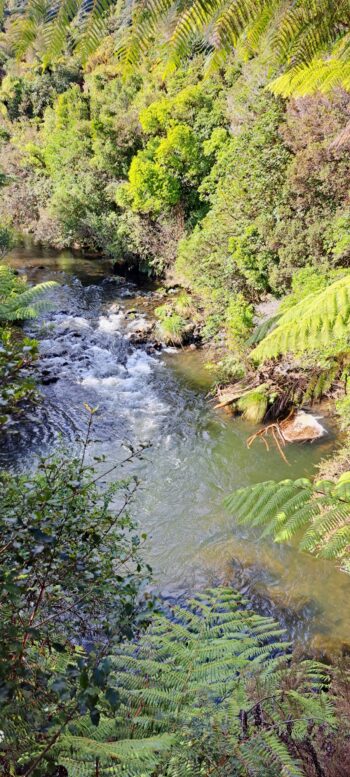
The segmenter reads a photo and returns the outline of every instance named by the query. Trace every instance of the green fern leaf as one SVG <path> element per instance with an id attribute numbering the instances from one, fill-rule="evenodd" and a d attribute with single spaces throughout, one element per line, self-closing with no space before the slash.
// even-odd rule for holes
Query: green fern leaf
<path id="1" fill-rule="evenodd" d="M 294 353 L 316 350 L 320 347 L 320 343 L 324 346 L 330 345 L 348 333 L 350 314 L 350 276 L 346 276 L 333 283 L 321 292 L 311 294 L 280 317 L 277 325 L 258 345 L 250 354 L 257 363 L 289 352 Z"/>
<path id="2" fill-rule="evenodd" d="M 286 542 L 301 534 L 299 545 L 300 550 L 331 559 L 342 559 L 342 569 L 347 568 L 347 558 L 350 558 L 350 486 L 349 473 L 344 473 L 336 485 L 330 481 L 316 481 L 313 486 L 310 481 L 303 479 L 296 481 L 284 481 L 277 483 L 271 481 L 236 491 L 225 500 L 225 506 L 238 522 L 262 529 L 262 537 L 271 536 L 277 542 Z"/>
<path id="3" fill-rule="evenodd" d="M 23 279 L 17 277 L 12 269 L 5 265 L 0 265 L 0 321 L 8 321 L 8 322 L 34 318 L 41 312 L 49 309 L 49 303 L 45 300 L 41 299 L 48 291 L 57 286 L 57 283 L 50 281 L 44 282 L 32 287 L 28 287 Z"/>

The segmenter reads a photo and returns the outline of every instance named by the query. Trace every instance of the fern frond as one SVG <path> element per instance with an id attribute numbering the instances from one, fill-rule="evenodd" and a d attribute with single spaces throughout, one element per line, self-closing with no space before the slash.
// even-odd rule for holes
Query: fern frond
<path id="1" fill-rule="evenodd" d="M 125 66 L 133 66 L 159 36 L 160 24 L 171 14 L 168 44 L 158 47 L 166 50 L 170 72 L 189 53 L 194 42 L 202 41 L 203 48 L 211 50 L 208 65 L 209 71 L 222 64 L 230 50 L 240 48 L 249 53 L 257 51 L 267 33 L 273 34 L 271 47 L 275 54 L 275 66 L 282 66 L 285 72 L 271 84 L 273 92 L 285 95 L 311 93 L 317 89 L 327 91 L 339 84 L 348 89 L 349 73 L 348 33 L 350 22 L 349 0 L 285 0 L 189 0 L 180 4 L 173 0 L 149 0 L 133 4 L 120 0 L 119 5 L 124 20 L 121 26 L 128 32 L 119 49 L 119 54 Z M 68 36 L 84 60 L 99 44 L 104 31 L 104 23 L 110 7 L 116 4 L 114 0 L 59 0 L 52 6 L 45 0 L 29 0 L 15 20 L 10 21 L 8 32 L 19 55 L 23 55 L 38 39 L 47 62 L 62 52 Z"/>
<path id="2" fill-rule="evenodd" d="M 335 359 L 328 364 L 326 368 L 316 371 L 310 380 L 306 390 L 303 395 L 303 403 L 307 403 L 308 401 L 317 400 L 326 395 L 326 394 L 331 388 L 334 382 L 341 372 L 339 364 Z"/>
<path id="3" fill-rule="evenodd" d="M 71 23 L 75 17 L 79 9 L 79 4 L 78 0 L 61 0 L 57 4 L 53 5 L 50 11 L 49 19 L 48 23 L 44 25 L 42 33 L 43 37 L 45 54 L 44 59 L 44 64 L 46 65 L 58 58 L 62 52 L 67 38 L 67 31 Z M 29 8 L 29 15 L 34 4 L 31 2 Z"/>
<path id="4" fill-rule="evenodd" d="M 286 98 L 293 96 L 304 96 L 320 92 L 325 94 L 337 88 L 342 88 L 348 91 L 350 88 L 350 63 L 336 58 L 323 60 L 318 58 L 312 60 L 309 64 L 291 68 L 277 78 L 273 80 L 269 87 L 270 91 L 277 96 L 279 95 Z"/>
<path id="5" fill-rule="evenodd" d="M 114 19 L 122 25 L 122 14 L 124 6 L 122 0 L 90 0 L 80 6 L 77 18 L 77 26 L 79 31 L 77 36 L 76 51 L 82 62 L 86 62 L 89 56 L 97 50 L 106 31 L 106 25 L 109 11 L 113 6 Z M 52 55 L 50 59 L 55 59 Z"/>
<path id="6" fill-rule="evenodd" d="M 342 559 L 342 567 L 345 568 L 350 557 L 350 485 L 348 473 L 344 473 L 336 484 L 329 481 L 317 481 L 313 484 L 307 480 L 274 482 L 270 481 L 238 490 L 226 498 L 225 505 L 229 512 L 234 516 L 238 523 L 262 528 L 262 536 L 272 536 L 276 542 L 286 542 L 303 533 L 299 543 L 300 550 L 312 553 L 330 559 Z"/>
<path id="7" fill-rule="evenodd" d="M 203 30 L 210 22 L 218 11 L 222 8 L 223 4 L 222 0 L 213 0 L 213 2 L 208 2 L 208 0 L 193 0 L 192 4 L 184 10 L 177 23 L 173 34 L 169 42 L 170 50 L 169 63 L 170 67 L 177 66 L 181 60 L 187 53 L 194 36 Z"/>
<path id="8" fill-rule="evenodd" d="M 262 742 L 262 746 L 266 753 L 267 758 L 266 760 L 270 759 L 274 763 L 278 765 L 281 769 L 281 774 L 285 777 L 303 777 L 304 771 L 301 764 L 291 756 L 285 743 L 272 731 L 265 731 L 263 730 L 260 735 Z"/>
<path id="9" fill-rule="evenodd" d="M 213 33 L 213 39 L 218 49 L 220 47 L 228 49 L 235 46 L 243 32 L 245 32 L 250 25 L 255 25 L 255 42 L 257 43 L 258 26 L 261 21 L 261 15 L 267 6 L 272 10 L 278 3 L 272 1 L 262 0 L 255 0 L 255 2 L 250 2 L 246 0 L 233 0 L 232 2 L 226 3 L 215 21 Z M 262 28 L 260 27 L 260 33 Z"/>
<path id="10" fill-rule="evenodd" d="M 175 0 L 146 0 L 139 6 L 136 5 L 132 19 L 130 32 L 126 40 L 119 48 L 118 53 L 124 64 L 130 66 L 134 66 L 150 45 L 155 34 L 160 21 L 173 6 Z"/>
<path id="11" fill-rule="evenodd" d="M 264 4 L 259 15 L 252 22 L 245 31 L 244 36 L 240 38 L 237 47 L 240 56 L 246 58 L 258 52 L 261 42 L 273 21 L 277 5 L 276 3 L 270 2 L 272 3 Z"/>
<path id="12" fill-rule="evenodd" d="M 169 776 L 202 774 L 204 765 L 202 752 L 199 761 L 193 761 L 192 752 L 182 741 L 193 731 L 198 732 L 211 721 L 217 736 L 221 726 L 225 734 L 222 740 L 231 758 L 239 753 L 238 763 L 253 762 L 255 771 L 274 763 L 279 768 L 296 768 L 294 760 L 279 735 L 292 710 L 302 710 L 308 720 L 320 716 L 322 694 L 326 684 L 326 669 L 317 662 L 307 661 L 299 663 L 297 672 L 291 681 L 293 669 L 289 659 L 290 645 L 285 639 L 285 632 L 273 618 L 259 615 L 247 609 L 243 597 L 226 587 L 200 593 L 188 601 L 187 606 L 175 606 L 172 614 L 155 616 L 149 630 L 138 643 L 120 646 L 111 660 L 112 678 L 122 697 L 122 704 L 115 718 L 109 719 L 102 715 L 98 727 L 93 726 L 88 716 L 71 723 L 57 746 L 59 761 L 67 770 L 70 777 L 89 775 L 98 761 L 98 771 L 101 777 L 117 777 L 162 774 L 162 765 L 167 764 L 165 772 Z M 266 720 L 272 720 L 272 726 L 263 731 L 253 725 L 254 703 L 246 688 L 252 685 L 253 677 L 257 677 L 259 695 L 266 696 Z M 240 713 L 247 709 L 247 736 L 242 740 L 240 733 Z M 323 714 L 323 720 L 331 723 L 333 706 L 329 705 Z M 279 688 L 284 682 L 288 691 L 296 691 L 289 695 Z"/>
<path id="13" fill-rule="evenodd" d="M 256 327 L 248 341 L 248 345 L 252 346 L 257 344 L 267 336 L 267 334 L 275 328 L 280 317 L 280 315 L 276 315 L 269 318 L 262 323 Z"/>
<path id="14" fill-rule="evenodd" d="M 286 480 L 279 483 L 272 481 L 238 490 L 226 498 L 224 503 L 227 508 L 240 524 L 248 523 L 253 526 L 260 526 L 274 519 L 283 508 L 286 518 L 290 516 L 285 508 L 289 499 L 297 497 L 298 501 L 293 503 L 292 515 L 294 514 L 296 507 L 300 510 L 309 500 L 312 494 L 312 483 L 306 480 L 296 481 Z"/>
<path id="15" fill-rule="evenodd" d="M 33 287 L 28 287 L 23 279 L 17 277 L 12 269 L 4 265 L 0 265 L 0 321 L 8 321 L 8 322 L 34 318 L 41 312 L 46 310 L 50 307 L 48 301 L 41 299 L 48 291 L 57 286 L 57 283 L 50 281 L 38 284 Z"/>
<path id="16" fill-rule="evenodd" d="M 350 12 L 348 1 L 342 0 L 338 3 L 334 0 L 310 0 L 306 2 L 291 4 L 282 17 L 274 38 L 274 43 L 281 61 L 291 62 L 293 65 L 308 62 L 313 59 L 316 53 L 332 45 L 343 31 L 343 23 L 350 20 L 349 16 Z"/>
<path id="17" fill-rule="evenodd" d="M 251 357 L 258 362 L 262 362 L 269 358 L 275 358 L 281 354 L 317 350 L 321 345 L 326 346 L 343 337 L 348 333 L 350 317 L 350 276 L 348 275 L 333 283 L 321 292 L 313 293 L 282 315 L 275 329 L 266 336 L 251 353 Z"/>
<path id="18" fill-rule="evenodd" d="M 46 0 L 30 0 L 23 9 L 24 13 L 17 16 L 11 17 L 6 34 L 9 42 L 18 57 L 21 57 L 35 44 L 45 25 L 50 23 L 50 17 L 48 5 Z"/>

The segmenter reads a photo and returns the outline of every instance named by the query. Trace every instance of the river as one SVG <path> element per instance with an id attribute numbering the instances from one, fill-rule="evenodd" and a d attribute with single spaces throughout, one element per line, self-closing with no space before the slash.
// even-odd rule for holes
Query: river
<path id="1" fill-rule="evenodd" d="M 232 583 L 251 596 L 254 603 L 265 612 L 277 612 L 293 638 L 323 650 L 330 650 L 349 640 L 350 578 L 335 569 L 333 564 L 300 554 L 294 547 L 276 545 L 269 541 L 263 542 L 249 530 L 238 528 L 222 506 L 223 497 L 235 488 L 264 480 L 312 476 L 318 462 L 332 451 L 335 442 L 331 433 L 318 443 L 288 446 L 286 450 L 289 464 L 285 463 L 274 448 L 269 453 L 259 441 L 248 451 L 245 441 L 253 429 L 248 423 L 214 411 L 206 398 L 208 374 L 204 367 L 205 353 L 173 349 L 153 354 L 147 347 L 133 345 L 130 338 L 135 323 L 147 318 L 148 290 L 113 277 L 108 263 L 74 256 L 68 251 L 57 254 L 49 251 L 22 248 L 12 252 L 8 262 L 34 282 L 55 278 L 60 285 L 52 292 L 53 310 L 36 322 L 28 324 L 26 329 L 40 340 L 42 387 L 42 401 L 8 435 L 1 451 L 1 464 L 22 467 L 32 466 L 36 456 L 55 449 L 62 442 L 72 446 L 86 428 L 85 403 L 98 408 L 89 456 L 106 455 L 106 467 L 120 460 L 123 454 L 122 441 L 151 443 L 142 461 L 133 464 L 142 481 L 132 512 L 148 535 L 146 555 L 153 568 L 156 586 L 165 595 L 178 596 L 207 584 L 222 582 Z"/>

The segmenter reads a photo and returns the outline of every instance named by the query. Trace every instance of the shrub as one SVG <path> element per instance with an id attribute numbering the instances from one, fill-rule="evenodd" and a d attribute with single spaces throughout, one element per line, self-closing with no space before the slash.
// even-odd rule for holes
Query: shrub
<path id="1" fill-rule="evenodd" d="M 37 393 L 34 379 L 32 373 L 32 367 L 37 357 L 37 344 L 35 340 L 24 338 L 20 332 L 16 334 L 8 330 L 0 330 L 0 428 L 12 422 L 13 416 L 23 411 L 27 404 L 37 398 Z"/>
<path id="2" fill-rule="evenodd" d="M 247 302 L 242 294 L 240 293 L 231 297 L 226 310 L 225 321 L 229 344 L 232 349 L 240 350 L 248 338 L 253 326 L 253 318 L 254 314 L 252 305 Z"/>
<path id="3" fill-rule="evenodd" d="M 237 354 L 229 354 L 216 363 L 209 363 L 205 366 L 212 372 L 214 377 L 214 381 L 216 385 L 223 385 L 240 380 L 245 376 L 245 369 L 242 363 L 241 357 Z"/>
<path id="4" fill-rule="evenodd" d="M 181 345 L 184 338 L 184 332 L 187 323 L 185 319 L 178 313 L 174 309 L 172 305 L 166 304 L 159 307 L 155 310 L 155 314 L 159 320 L 158 327 L 161 337 L 168 345 Z"/>
<path id="5" fill-rule="evenodd" d="M 1 732 L 0 758 L 5 774 L 12 774 L 16 771 L 45 775 L 52 760 L 52 748 L 67 722 L 83 714 L 89 714 L 93 725 L 99 721 L 98 705 L 102 696 L 109 709 L 118 707 L 118 695 L 109 681 L 108 665 L 104 660 L 107 651 L 121 639 L 131 637 L 147 616 L 137 604 L 141 586 L 149 572 L 140 555 L 141 538 L 128 512 L 128 506 L 137 485 L 136 478 L 122 479 L 100 488 L 104 476 L 85 464 L 87 437 L 80 453 L 72 458 L 65 452 L 39 461 L 36 471 L 29 474 L 0 473 L 1 568 L 0 573 L 1 630 L 0 653 Z"/>

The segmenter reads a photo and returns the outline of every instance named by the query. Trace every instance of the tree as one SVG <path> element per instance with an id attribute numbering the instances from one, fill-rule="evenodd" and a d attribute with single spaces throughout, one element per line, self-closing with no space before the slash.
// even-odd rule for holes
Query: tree
<path id="1" fill-rule="evenodd" d="M 131 637 L 147 616 L 147 597 L 144 601 L 146 613 L 142 608 L 140 589 L 150 571 L 141 558 L 140 547 L 144 535 L 140 538 L 128 509 L 137 485 L 137 478 L 122 478 L 102 487 L 106 473 L 100 474 L 85 463 L 92 420 L 91 414 L 88 433 L 80 452 L 71 458 L 66 451 L 39 461 L 36 472 L 28 475 L 1 472 L 0 506 L 1 538 L 0 600 L 2 615 L 0 629 L 1 668 L 0 673 L 1 717 L 0 762 L 3 774 L 13 774 L 14 768 L 29 776 L 47 774 L 48 763 L 53 763 L 52 748 L 68 722 L 87 712 L 94 725 L 98 723 L 101 696 L 109 709 L 118 707 L 118 695 L 109 682 L 109 670 L 105 657 L 120 640 Z M 130 450 L 127 460 L 133 458 L 134 452 Z"/>
<path id="2" fill-rule="evenodd" d="M 132 160 L 129 172 L 129 184 L 127 188 L 127 196 L 131 198 L 132 207 L 137 211 L 158 215 L 179 204 L 188 209 L 189 205 L 197 196 L 196 188 L 205 170 L 207 160 L 201 157 L 201 147 L 192 128 L 187 125 L 176 125 L 169 129 L 164 138 L 151 139 L 144 150 L 140 151 Z"/>

